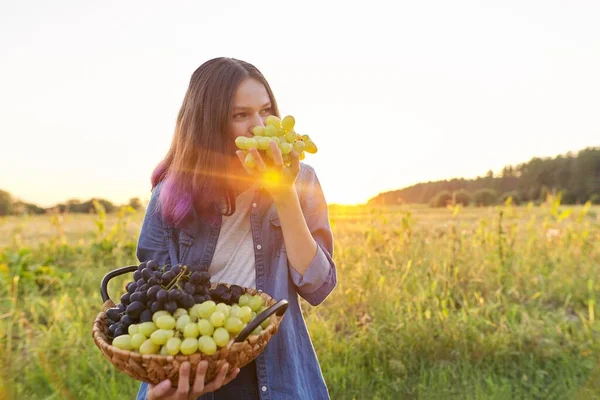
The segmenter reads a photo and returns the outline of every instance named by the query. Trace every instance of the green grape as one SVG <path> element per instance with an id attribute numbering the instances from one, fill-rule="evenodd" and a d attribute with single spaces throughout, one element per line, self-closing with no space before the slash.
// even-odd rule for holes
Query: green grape
<path id="1" fill-rule="evenodd" d="M 251 315 L 252 311 L 250 307 L 247 305 L 240 307 L 240 318 L 242 322 L 247 323 L 251 320 Z"/>
<path id="2" fill-rule="evenodd" d="M 222 312 L 218 311 L 215 311 L 210 317 L 210 321 L 213 325 L 215 327 L 222 327 L 225 321 L 225 316 Z"/>
<path id="3" fill-rule="evenodd" d="M 131 336 L 127 334 L 125 335 L 121 335 L 117 337 L 113 338 L 112 345 L 120 349 L 125 350 L 130 350 L 132 349 L 131 340 Z"/>
<path id="4" fill-rule="evenodd" d="M 138 332 L 141 333 L 148 338 L 149 338 L 154 331 L 156 331 L 157 327 L 154 322 L 145 322 L 138 325 Z"/>
<path id="5" fill-rule="evenodd" d="M 291 143 L 295 141 L 296 137 L 296 133 L 292 130 L 285 133 L 285 136 L 284 136 L 287 142 Z"/>
<path id="6" fill-rule="evenodd" d="M 180 345 L 180 352 L 184 355 L 189 355 L 195 353 L 198 349 L 198 340 L 194 338 L 185 338 Z"/>
<path id="7" fill-rule="evenodd" d="M 286 130 L 290 131 L 294 128 L 295 124 L 295 119 L 293 116 L 289 115 L 285 116 L 287 117 L 284 117 L 281 123 L 282 127 Z"/>
<path id="8" fill-rule="evenodd" d="M 174 314 L 173 313 L 173 317 L 177 320 L 182 316 L 184 315 L 188 315 L 188 311 L 186 309 L 182 308 L 178 308 Z"/>
<path id="9" fill-rule="evenodd" d="M 184 329 L 183 334 L 185 338 L 197 338 L 199 334 L 199 329 L 197 324 L 195 323 L 191 323 L 190 321 L 190 323 L 186 325 Z"/>
<path id="10" fill-rule="evenodd" d="M 240 318 L 241 312 L 241 307 L 237 304 L 235 304 L 231 306 L 230 314 L 229 316 L 231 317 Z"/>
<path id="11" fill-rule="evenodd" d="M 195 321 L 198 317 L 199 319 L 199 312 L 202 308 L 202 304 L 196 304 L 189 310 L 189 314 L 192 319 L 192 321 Z"/>
<path id="12" fill-rule="evenodd" d="M 263 329 L 260 325 L 258 326 L 253 330 L 251 335 L 260 335 L 260 334 L 263 330 Z"/>
<path id="13" fill-rule="evenodd" d="M 208 336 L 212 335 L 214 331 L 214 327 L 210 321 L 206 319 L 199 319 L 197 323 L 199 330 L 200 335 Z"/>
<path id="14" fill-rule="evenodd" d="M 239 136 L 235 139 L 235 143 L 238 148 L 243 150 L 246 149 L 247 149 L 246 144 L 246 142 L 248 138 L 244 136 Z"/>
<path id="15" fill-rule="evenodd" d="M 244 325 L 240 318 L 234 317 L 230 317 L 226 319 L 225 324 L 224 326 L 226 330 L 233 334 L 236 334 L 242 331 Z"/>
<path id="16" fill-rule="evenodd" d="M 280 148 L 283 155 L 285 155 L 289 154 L 292 150 L 292 146 L 290 143 L 284 142 L 279 144 L 279 148 Z"/>
<path id="17" fill-rule="evenodd" d="M 271 139 L 270 137 L 262 136 L 258 139 L 257 138 L 258 145 L 258 149 L 261 150 L 265 150 L 269 149 L 270 145 Z"/>
<path id="18" fill-rule="evenodd" d="M 173 356 L 178 354 L 180 350 L 180 347 L 182 343 L 181 339 L 177 337 L 173 337 L 168 340 L 164 347 L 166 348 L 169 355 Z"/>
<path id="19" fill-rule="evenodd" d="M 269 126 L 269 125 L 273 126 L 278 129 L 281 127 L 281 121 L 278 117 L 274 115 L 271 115 L 267 117 L 266 121 L 266 125 Z"/>
<path id="20" fill-rule="evenodd" d="M 266 329 L 269 325 L 271 322 L 271 317 L 270 317 L 266 319 L 260 324 L 260 326 L 261 328 Z"/>
<path id="21" fill-rule="evenodd" d="M 138 332 L 138 328 L 137 324 L 133 324 L 128 327 L 128 334 L 132 336 Z"/>
<path id="22" fill-rule="evenodd" d="M 265 132 L 265 127 L 258 125 L 253 128 L 253 135 L 256 136 L 264 136 Z"/>
<path id="23" fill-rule="evenodd" d="M 198 305 L 197 313 L 197 317 L 206 319 L 209 318 L 216 309 L 216 304 L 213 300 L 208 300 Z"/>
<path id="24" fill-rule="evenodd" d="M 230 312 L 230 306 L 224 303 L 218 303 L 216 307 L 216 311 L 219 311 L 223 313 L 226 319 L 229 316 Z"/>
<path id="25" fill-rule="evenodd" d="M 156 354 L 159 352 L 160 346 L 156 344 L 153 343 L 151 339 L 146 339 L 141 345 L 139 349 L 140 354 Z"/>
<path id="26" fill-rule="evenodd" d="M 199 348 L 201 352 L 207 355 L 211 355 L 217 352 L 217 345 L 213 337 L 209 336 L 201 336 L 197 341 L 198 348 Z"/>
<path id="27" fill-rule="evenodd" d="M 252 138 L 247 138 L 246 141 L 245 145 L 248 150 L 259 147 L 257 142 L 256 139 Z"/>
<path id="28" fill-rule="evenodd" d="M 257 312 L 252 311 L 251 314 L 251 320 L 254 320 L 256 318 L 257 314 Z"/>
<path id="29" fill-rule="evenodd" d="M 301 135 L 302 140 L 305 142 L 309 140 L 310 140 L 310 139 L 309 135 Z"/>
<path id="30" fill-rule="evenodd" d="M 248 304 L 249 301 L 251 296 L 250 296 L 246 294 L 242 294 L 239 299 L 238 303 L 240 307 Z"/>
<path id="31" fill-rule="evenodd" d="M 303 150 L 301 153 L 300 151 L 299 160 L 301 160 L 305 159 L 305 154 Z"/>
<path id="32" fill-rule="evenodd" d="M 164 356 L 168 356 L 169 354 L 168 355 L 168 350 L 166 346 L 167 345 L 162 345 L 164 346 L 161 346 L 159 354 Z"/>
<path id="33" fill-rule="evenodd" d="M 256 165 L 256 163 L 251 153 L 247 153 L 244 162 L 247 168 L 254 168 Z"/>
<path id="34" fill-rule="evenodd" d="M 277 128 L 271 125 L 267 125 L 265 128 L 264 132 L 264 136 L 271 137 L 276 137 L 278 132 Z"/>
<path id="35" fill-rule="evenodd" d="M 176 327 L 176 328 L 181 331 L 184 329 L 187 324 L 192 323 L 192 319 L 188 314 L 180 316 L 177 320 Z"/>
<path id="36" fill-rule="evenodd" d="M 285 129 L 281 128 L 280 127 L 277 131 L 277 136 L 283 138 L 285 138 L 286 133 L 287 133 Z"/>
<path id="37" fill-rule="evenodd" d="M 305 148 L 305 144 L 304 142 L 300 140 L 296 140 L 293 145 L 294 148 L 297 152 L 301 153 Z"/>
<path id="38" fill-rule="evenodd" d="M 150 338 L 154 344 L 159 345 L 164 345 L 168 340 L 170 338 L 174 336 L 174 331 L 170 330 L 163 329 L 159 329 L 155 331 L 150 335 Z"/>
<path id="39" fill-rule="evenodd" d="M 165 315 L 170 315 L 170 313 L 164 310 L 163 310 L 155 312 L 152 316 L 152 320 L 155 324 L 158 318 Z"/>
<path id="40" fill-rule="evenodd" d="M 257 295 L 259 294 L 255 295 L 249 300 L 249 304 L 248 304 L 251 309 L 251 310 L 255 311 L 259 309 L 263 304 L 264 302 L 263 298 L 259 295 Z"/>
<path id="41" fill-rule="evenodd" d="M 160 329 L 168 330 L 172 330 L 176 325 L 176 320 L 170 315 L 166 315 L 159 317 L 156 322 L 157 327 Z"/>
<path id="42" fill-rule="evenodd" d="M 141 345 L 147 338 L 146 336 L 141 333 L 137 332 L 139 333 L 134 334 L 131 339 L 131 345 L 133 349 L 139 350 L 139 349 Z"/>
<path id="43" fill-rule="evenodd" d="M 217 328 L 213 334 L 212 338 L 213 338 L 215 343 L 220 347 L 225 347 L 229 341 L 230 339 L 230 335 L 227 329 L 220 327 L 221 328 Z"/>
<path id="44" fill-rule="evenodd" d="M 307 140 L 305 143 L 305 147 L 304 151 L 305 151 L 312 154 L 317 153 L 317 149 L 318 150 L 315 144 L 312 140 Z"/>

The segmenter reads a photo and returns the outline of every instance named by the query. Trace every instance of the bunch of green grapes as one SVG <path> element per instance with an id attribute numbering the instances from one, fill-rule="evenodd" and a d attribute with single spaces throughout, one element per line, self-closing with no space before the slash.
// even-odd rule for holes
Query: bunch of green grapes
<path id="1" fill-rule="evenodd" d="M 179 355 L 188 355 L 199 352 L 209 356 L 226 346 L 238 334 L 259 314 L 267 308 L 262 297 L 257 295 L 242 294 L 239 298 L 238 302 L 231 305 L 221 302 L 217 303 L 211 300 L 196 304 L 189 309 L 178 308 L 173 314 L 166 310 L 161 310 L 153 313 L 151 321 L 129 325 L 127 333 L 115 337 L 111 344 L 120 349 L 132 351 L 142 354 Z M 267 319 L 253 331 L 251 335 L 259 335 L 269 324 L 271 319 Z"/>
<path id="2" fill-rule="evenodd" d="M 266 156 L 266 160 L 272 160 L 273 156 L 270 147 L 270 142 L 275 141 L 282 153 L 284 164 L 289 167 L 291 160 L 291 154 L 292 150 L 296 150 L 299 154 L 300 161 L 305 158 L 305 152 L 313 154 L 317 152 L 317 147 L 308 135 L 300 135 L 294 131 L 295 121 L 294 117 L 289 115 L 280 120 L 277 116 L 271 115 L 266 119 L 266 126 L 256 126 L 253 130 L 254 137 L 250 138 L 243 136 L 237 137 L 235 141 L 237 147 L 243 151 L 245 155 L 244 163 L 250 170 L 256 166 L 256 162 L 249 150 L 253 148 L 257 149 L 263 158 Z"/>

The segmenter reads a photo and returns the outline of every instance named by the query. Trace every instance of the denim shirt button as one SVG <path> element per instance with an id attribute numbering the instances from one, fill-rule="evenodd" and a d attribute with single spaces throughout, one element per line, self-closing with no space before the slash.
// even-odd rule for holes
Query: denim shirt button
<path id="1" fill-rule="evenodd" d="M 268 391 L 267 390 L 267 387 L 266 386 L 262 386 L 261 390 L 264 392 Z"/>
<path id="2" fill-rule="evenodd" d="M 260 244 L 255 247 L 259 250 L 261 250 L 262 246 Z"/>
<path id="3" fill-rule="evenodd" d="M 252 202 L 252 207 L 255 208 L 257 207 L 257 203 L 255 201 L 253 204 Z"/>

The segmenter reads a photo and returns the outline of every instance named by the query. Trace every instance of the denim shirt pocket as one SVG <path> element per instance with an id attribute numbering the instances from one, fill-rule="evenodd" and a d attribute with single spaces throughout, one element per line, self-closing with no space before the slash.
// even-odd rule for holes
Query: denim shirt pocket
<path id="1" fill-rule="evenodd" d="M 171 265 L 181 264 L 185 263 L 189 252 L 195 240 L 195 236 L 193 234 L 189 233 L 184 230 L 176 229 L 172 227 L 167 227 L 167 234 L 170 239 L 168 242 Z"/>

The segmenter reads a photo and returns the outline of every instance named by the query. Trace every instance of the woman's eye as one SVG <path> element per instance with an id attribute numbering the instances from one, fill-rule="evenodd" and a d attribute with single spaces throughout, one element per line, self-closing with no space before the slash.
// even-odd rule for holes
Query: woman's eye
<path id="1" fill-rule="evenodd" d="M 261 111 L 262 116 L 263 115 L 267 115 L 270 114 L 271 110 L 272 109 L 268 108 Z"/>
<path id="2" fill-rule="evenodd" d="M 237 113 L 239 114 L 235 114 L 234 117 L 234 118 L 238 119 L 246 117 L 247 114 L 245 113 Z"/>

